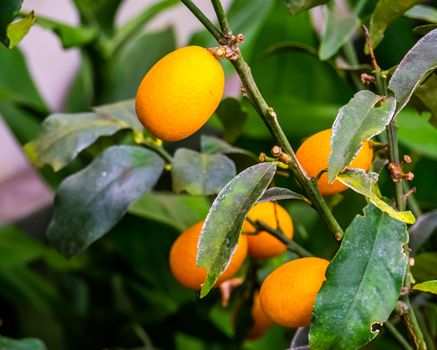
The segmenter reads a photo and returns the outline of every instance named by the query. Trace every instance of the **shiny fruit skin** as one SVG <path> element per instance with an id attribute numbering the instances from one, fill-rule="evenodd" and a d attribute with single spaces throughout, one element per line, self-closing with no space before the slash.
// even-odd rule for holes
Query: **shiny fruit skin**
<path id="1" fill-rule="evenodd" d="M 319 132 L 306 139 L 298 149 L 296 155 L 301 165 L 309 176 L 314 177 L 318 175 L 322 170 L 327 169 L 329 156 L 331 151 L 330 142 L 332 131 L 332 129 L 327 129 Z M 362 147 L 352 162 L 348 166 L 348 168 L 360 168 L 368 171 L 372 163 L 373 155 L 373 151 L 370 142 L 363 142 Z M 322 195 L 329 195 L 341 192 L 349 188 L 337 180 L 331 184 L 328 184 L 328 177 L 326 172 L 321 175 L 321 176 L 318 182 L 318 187 Z"/>
<path id="2" fill-rule="evenodd" d="M 135 104 L 137 116 L 144 127 L 157 137 L 165 141 L 177 141 L 185 138 L 193 134 L 205 124 L 217 108 L 223 96 L 225 78 L 223 68 L 216 58 L 206 49 L 198 46 L 187 46 L 176 50 L 166 55 L 154 65 L 144 77 L 137 91 Z"/>
<path id="3" fill-rule="evenodd" d="M 291 240 L 293 236 L 293 225 L 291 217 L 285 209 L 275 202 L 264 202 L 257 204 L 249 211 L 248 216 L 253 222 L 258 220 L 275 229 L 280 228 L 285 235 Z M 264 231 L 254 235 L 247 234 L 248 244 L 248 253 L 251 257 L 259 259 L 265 259 L 277 256 L 286 250 L 286 246 L 276 238 L 269 233 Z M 243 232 L 255 232 L 254 227 L 246 220 L 243 225 Z"/>
<path id="4" fill-rule="evenodd" d="M 204 221 L 200 221 L 180 234 L 173 244 L 170 251 L 170 268 L 173 275 L 178 282 L 188 288 L 199 290 L 206 277 L 206 271 L 203 267 L 196 266 L 196 258 L 198 241 Z M 241 235 L 236 249 L 227 268 L 220 277 L 215 286 L 219 286 L 221 282 L 231 278 L 239 269 L 242 265 L 247 255 L 247 240 L 245 236 Z"/>
<path id="5" fill-rule="evenodd" d="M 262 284 L 260 294 L 261 306 L 266 315 L 274 322 L 285 327 L 302 327 L 310 324 L 312 310 L 317 294 L 320 289 L 325 278 L 325 273 L 329 263 L 327 260 L 314 257 L 307 257 L 290 261 L 280 266 L 269 275 L 267 277 Z"/>

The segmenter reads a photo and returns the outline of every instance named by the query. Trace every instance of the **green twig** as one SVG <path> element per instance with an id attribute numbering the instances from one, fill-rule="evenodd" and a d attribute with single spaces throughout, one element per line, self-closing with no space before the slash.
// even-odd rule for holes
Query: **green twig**
<path id="1" fill-rule="evenodd" d="M 413 349 L 407 341 L 402 335 L 396 328 L 393 324 L 387 321 L 384 325 L 386 328 L 396 339 L 402 346 L 405 350 L 413 350 Z"/>
<path id="2" fill-rule="evenodd" d="M 211 0 L 212 4 L 217 15 L 220 26 L 221 27 L 223 36 L 228 38 L 231 37 L 232 33 L 223 7 L 220 0 Z"/>

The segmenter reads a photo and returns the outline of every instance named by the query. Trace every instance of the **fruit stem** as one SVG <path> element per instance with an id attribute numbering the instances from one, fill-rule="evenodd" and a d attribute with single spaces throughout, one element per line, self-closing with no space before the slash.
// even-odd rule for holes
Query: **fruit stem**
<path id="1" fill-rule="evenodd" d="M 246 220 L 253 226 L 254 226 L 257 232 L 261 231 L 265 231 L 273 236 L 286 245 L 287 249 L 291 251 L 296 253 L 302 257 L 310 257 L 315 256 L 309 252 L 304 248 L 294 241 L 290 239 L 280 230 L 276 230 L 263 222 L 259 220 L 254 221 L 247 217 Z"/>
<path id="2" fill-rule="evenodd" d="M 217 28 L 204 14 L 191 0 L 180 0 L 193 14 L 204 26 L 214 37 L 218 42 L 222 41 L 223 40 L 223 36 Z"/>
<path id="3" fill-rule="evenodd" d="M 141 144 L 150 149 L 156 152 L 166 163 L 171 165 L 173 161 L 173 159 L 171 155 L 161 146 L 157 146 L 155 143 L 151 142 L 146 139 L 145 139 L 143 140 L 142 140 Z"/>

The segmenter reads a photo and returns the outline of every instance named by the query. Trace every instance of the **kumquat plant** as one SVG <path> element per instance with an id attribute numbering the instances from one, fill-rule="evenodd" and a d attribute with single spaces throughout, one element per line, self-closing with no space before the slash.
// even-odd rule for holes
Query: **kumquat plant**
<path id="1" fill-rule="evenodd" d="M 36 1 L 5 0 L 0 3 L 0 133 L 13 137 L 28 169 L 24 177 L 10 171 L 15 161 L 2 138 L 0 182 L 0 350 L 148 349 L 183 350 L 212 349 L 274 350 L 437 349 L 437 168 L 437 2 L 429 0 L 165 0 L 137 3 L 120 0 L 64 0 L 78 17 L 75 25 L 39 13 Z M 36 28 L 55 37 L 62 50 L 73 49 L 79 60 L 74 78 L 65 82 L 65 95 L 58 109 L 48 105 L 32 77 L 40 62 L 28 63 L 32 50 L 45 50 L 33 33 Z M 28 179 L 42 183 L 50 200 L 21 215 L 24 208 L 40 199 Z M 135 5 L 128 20 L 120 14 Z M 64 82 L 64 77 L 52 75 L 46 77 Z M 53 55 L 46 52 L 49 67 Z"/>

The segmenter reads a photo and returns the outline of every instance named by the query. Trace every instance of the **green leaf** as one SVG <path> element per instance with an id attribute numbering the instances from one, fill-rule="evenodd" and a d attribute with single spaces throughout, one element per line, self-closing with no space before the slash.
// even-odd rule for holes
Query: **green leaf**
<path id="1" fill-rule="evenodd" d="M 83 46 L 90 43 L 96 39 L 98 34 L 98 30 L 96 27 L 86 26 L 75 27 L 59 22 L 46 18 L 38 16 L 37 23 L 44 28 L 51 30 L 58 36 L 61 42 L 64 49 Z"/>
<path id="2" fill-rule="evenodd" d="M 272 180 L 276 170 L 276 163 L 261 163 L 248 168 L 239 174 L 226 185 L 215 199 L 207 216 L 200 236 L 196 261 L 197 265 L 205 268 L 208 272 L 204 284 L 202 284 L 200 296 L 204 297 L 212 288 L 230 260 L 238 242 L 239 237 L 243 222 L 248 212 L 262 195 Z"/>
<path id="3" fill-rule="evenodd" d="M 239 100 L 232 98 L 228 97 L 221 102 L 217 109 L 215 113 L 218 117 L 223 125 L 224 129 L 223 137 L 225 141 L 232 143 L 235 141 L 242 132 L 247 121 L 248 115 L 247 111 L 243 107 Z"/>
<path id="4" fill-rule="evenodd" d="M 291 15 L 295 15 L 301 12 L 320 5 L 326 4 L 329 0 L 285 0 L 286 5 Z"/>
<path id="5" fill-rule="evenodd" d="M 258 203 L 263 202 L 267 202 L 290 199 L 299 200 L 300 200 L 304 201 L 310 205 L 311 205 L 311 203 L 306 197 L 302 195 L 292 191 L 286 188 L 277 187 L 273 187 L 268 189 L 267 189 L 258 201 Z"/>
<path id="6" fill-rule="evenodd" d="M 179 231 L 182 231 L 194 224 L 205 218 L 210 207 L 210 203 L 206 197 L 200 196 L 178 195 L 171 193 L 164 193 L 158 192 L 144 195 L 140 200 L 132 205 L 129 209 L 129 213 L 166 224 L 173 227 Z"/>
<path id="7" fill-rule="evenodd" d="M 329 182 L 334 181 L 336 176 L 348 166 L 362 147 L 362 142 L 367 140 L 383 131 L 390 121 L 394 114 L 396 106 L 396 100 L 392 97 L 386 98 L 379 96 L 368 90 L 361 90 L 344 106 L 340 109 L 332 128 L 331 145 L 331 151 L 328 164 L 328 172 Z"/>
<path id="8" fill-rule="evenodd" d="M 346 231 L 340 248 L 328 267 L 326 274 L 326 280 L 317 296 L 313 311 L 313 321 L 310 332 L 310 347 L 316 349 L 356 349 L 372 340 L 380 331 L 371 329 L 385 322 L 390 315 L 400 294 L 407 266 L 407 257 L 403 250 L 408 238 L 405 224 L 391 218 L 372 205 L 368 205 L 364 210 L 364 216 L 356 216 Z"/>
<path id="9" fill-rule="evenodd" d="M 437 160 L 437 129 L 430 125 L 425 118 L 419 116 L 415 110 L 403 109 L 399 114 L 396 119 L 398 127 L 398 134 L 399 142 L 404 146 L 430 159 Z"/>
<path id="10" fill-rule="evenodd" d="M 227 157 L 221 154 L 203 154 L 189 149 L 179 148 L 175 153 L 172 167 L 172 180 L 173 190 L 177 193 L 186 192 L 191 195 L 211 195 L 219 193 L 222 188 L 235 176 L 236 170 L 234 162 Z"/>
<path id="11" fill-rule="evenodd" d="M 414 94 L 422 103 L 425 108 L 423 109 L 419 109 L 420 111 L 427 110 L 431 112 L 430 124 L 437 128 L 437 99 L 435 98 L 437 95 L 437 74 L 431 74 L 426 80 L 415 89 Z"/>
<path id="12" fill-rule="evenodd" d="M 415 264 L 411 267 L 414 278 L 418 282 L 424 282 L 424 281 L 437 279 L 437 272 L 435 268 L 437 261 L 437 252 L 426 252 L 418 254 L 414 258 Z"/>
<path id="13" fill-rule="evenodd" d="M 423 244 L 428 240 L 433 233 L 437 231 L 437 209 L 436 209 L 421 215 L 418 217 L 414 225 L 409 228 L 409 235 L 410 239 L 409 246 L 412 251 L 412 255 L 415 255 Z"/>
<path id="14" fill-rule="evenodd" d="M 394 94 L 397 101 L 397 113 L 406 105 L 414 91 L 429 71 L 437 67 L 437 29 L 434 29 L 418 41 L 414 46 L 405 56 L 394 72 L 389 82 L 388 87 Z"/>
<path id="15" fill-rule="evenodd" d="M 42 128 L 37 138 L 24 146 L 24 150 L 29 158 L 35 166 L 42 167 L 47 164 L 51 166 L 54 171 L 58 171 L 69 163 L 83 150 L 95 142 L 99 137 L 112 135 L 122 129 L 128 128 L 131 126 L 122 119 L 107 115 L 92 113 L 81 113 L 77 114 L 54 114 L 45 119 L 42 125 Z"/>
<path id="16" fill-rule="evenodd" d="M 361 23 L 354 13 L 343 14 L 340 10 L 334 6 L 335 2 L 331 2 L 328 6 L 326 25 L 321 41 L 319 52 L 319 58 L 322 60 L 327 60 L 337 53 L 340 48 L 351 39 L 354 33 Z"/>
<path id="17" fill-rule="evenodd" d="M 242 154 L 257 160 L 257 157 L 251 152 L 231 145 L 221 139 L 213 136 L 205 135 L 201 135 L 201 141 L 200 139 L 202 153 L 213 154 L 217 153 L 228 154 Z"/>
<path id="18" fill-rule="evenodd" d="M 437 9 L 433 7 L 425 5 L 416 5 L 406 12 L 405 11 L 404 15 L 410 18 L 426 21 L 433 23 L 437 23 Z"/>
<path id="19" fill-rule="evenodd" d="M 40 124 L 38 119 L 31 113 L 23 109 L 17 107 L 11 103 L 5 102 L 0 103 L 0 118 L 4 119 L 16 138 L 18 139 L 21 144 L 25 144 L 35 138 L 38 133 L 40 129 Z"/>
<path id="20" fill-rule="evenodd" d="M 12 48 L 16 46 L 27 34 L 32 26 L 35 22 L 35 16 L 33 11 L 32 11 L 20 20 L 12 23 L 8 25 L 7 32 L 7 42 L 8 40 L 7 48 Z"/>
<path id="21" fill-rule="evenodd" d="M 155 152 L 136 146 L 114 146 L 107 149 L 101 156 L 97 158 L 87 167 L 81 171 L 66 178 L 61 184 L 56 193 L 54 214 L 48 228 L 47 235 L 52 244 L 63 254 L 67 257 L 71 257 L 85 250 L 89 245 L 109 231 L 123 216 L 131 204 L 139 199 L 142 195 L 151 190 L 161 175 L 165 163 Z"/>
<path id="22" fill-rule="evenodd" d="M 418 290 L 424 292 L 429 292 L 435 294 L 437 294 L 437 280 L 432 280 L 434 281 L 428 281 L 417 284 L 413 286 L 414 291 L 415 290 Z"/>
<path id="23" fill-rule="evenodd" d="M 104 33 L 108 37 L 112 36 L 114 32 L 114 23 L 116 14 L 118 9 L 122 2 L 122 0 L 96 0 L 92 1 L 84 0 L 73 0 L 80 15 L 83 22 L 88 25 L 97 25 Z"/>
<path id="24" fill-rule="evenodd" d="M 46 350 L 47 348 L 41 340 L 33 338 L 12 339 L 4 336 L 0 336 L 0 349 L 5 350 Z"/>
<path id="25" fill-rule="evenodd" d="M 130 99 L 132 100 L 127 100 L 104 105 L 99 106 L 93 108 L 93 111 L 97 113 L 97 115 L 103 118 L 113 118 L 124 122 L 136 133 L 141 134 L 144 132 L 144 128 L 138 119 L 136 114 L 135 107 L 135 99 Z"/>
<path id="26" fill-rule="evenodd" d="M 370 21 L 370 26 L 369 30 L 370 34 L 370 39 L 372 43 L 373 48 L 377 47 L 384 37 L 384 33 L 387 27 L 395 20 L 401 16 L 408 10 L 415 5 L 419 3 L 423 2 L 423 0 L 405 0 L 401 1 L 397 0 L 379 0 L 371 16 Z M 368 50 L 366 46 L 366 53 Z"/>
<path id="27" fill-rule="evenodd" d="M 394 219 L 405 223 L 412 224 L 415 222 L 415 216 L 409 211 L 397 211 L 383 200 L 380 198 L 379 191 L 377 187 L 378 175 L 372 172 L 367 174 L 363 169 L 346 169 L 345 171 L 337 176 L 337 180 L 338 180 L 355 191 L 363 195 L 368 198 L 370 202 Z"/>

